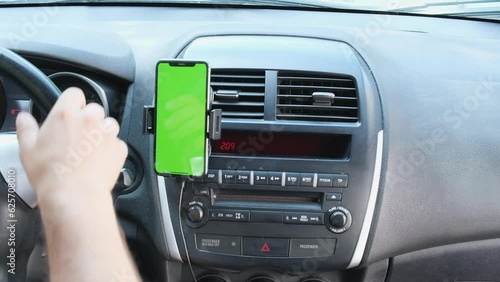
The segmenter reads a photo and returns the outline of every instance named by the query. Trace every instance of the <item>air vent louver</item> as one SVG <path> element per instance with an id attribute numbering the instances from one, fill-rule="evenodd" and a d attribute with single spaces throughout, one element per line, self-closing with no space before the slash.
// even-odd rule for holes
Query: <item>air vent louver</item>
<path id="1" fill-rule="evenodd" d="M 280 120 L 326 121 L 331 122 L 346 122 L 353 123 L 358 121 L 358 102 L 356 84 L 353 78 L 345 76 L 332 75 L 302 72 L 279 72 L 278 79 L 278 86 L 277 109 L 276 117 Z"/>
<path id="2" fill-rule="evenodd" d="M 264 119 L 265 79 L 265 70 L 249 70 L 227 69 L 212 69 L 211 82 L 211 86 L 214 93 L 213 109 L 222 109 L 222 114 L 223 118 L 256 119 Z"/>

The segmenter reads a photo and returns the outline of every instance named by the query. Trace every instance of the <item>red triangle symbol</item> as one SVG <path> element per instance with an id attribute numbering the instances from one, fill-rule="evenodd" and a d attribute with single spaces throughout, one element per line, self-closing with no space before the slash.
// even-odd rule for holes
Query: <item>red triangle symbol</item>
<path id="1" fill-rule="evenodd" d="M 263 243 L 265 244 L 262 246 L 260 251 L 263 252 L 268 252 L 266 253 L 270 252 L 270 249 L 267 243 Z"/>

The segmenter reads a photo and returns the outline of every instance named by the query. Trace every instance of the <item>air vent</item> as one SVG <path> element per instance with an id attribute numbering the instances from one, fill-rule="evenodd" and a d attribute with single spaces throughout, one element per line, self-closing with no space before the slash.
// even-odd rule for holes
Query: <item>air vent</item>
<path id="1" fill-rule="evenodd" d="M 223 118 L 249 119 L 264 119 L 265 79 L 265 70 L 250 70 L 228 69 L 212 69 L 211 82 L 211 86 L 214 93 L 214 97 L 213 108 L 218 109 L 222 109 L 222 114 Z"/>
<path id="2" fill-rule="evenodd" d="M 318 121 L 337 122 L 346 122 L 353 123 L 358 121 L 358 104 L 356 84 L 353 78 L 346 76 L 301 72 L 279 72 L 278 78 L 277 119 L 284 120 Z"/>

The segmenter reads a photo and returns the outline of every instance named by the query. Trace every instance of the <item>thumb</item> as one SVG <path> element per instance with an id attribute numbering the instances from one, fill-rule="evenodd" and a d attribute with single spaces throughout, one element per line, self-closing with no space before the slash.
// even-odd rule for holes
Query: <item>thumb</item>
<path id="1" fill-rule="evenodd" d="M 39 128 L 38 124 L 34 117 L 30 113 L 22 112 L 18 114 L 16 120 L 17 136 L 21 150 L 29 149 L 33 147 L 37 139 Z"/>

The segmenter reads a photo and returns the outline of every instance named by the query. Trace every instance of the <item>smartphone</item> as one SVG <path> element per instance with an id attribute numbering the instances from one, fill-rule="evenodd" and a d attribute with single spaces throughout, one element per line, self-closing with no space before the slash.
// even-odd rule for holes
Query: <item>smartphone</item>
<path id="1" fill-rule="evenodd" d="M 201 176 L 206 174 L 208 162 L 208 150 L 207 125 L 209 102 L 209 84 L 210 70 L 207 62 L 176 60 L 160 61 L 157 65 L 156 73 L 155 140 L 155 168 L 157 173 L 162 174 L 189 176 Z"/>

